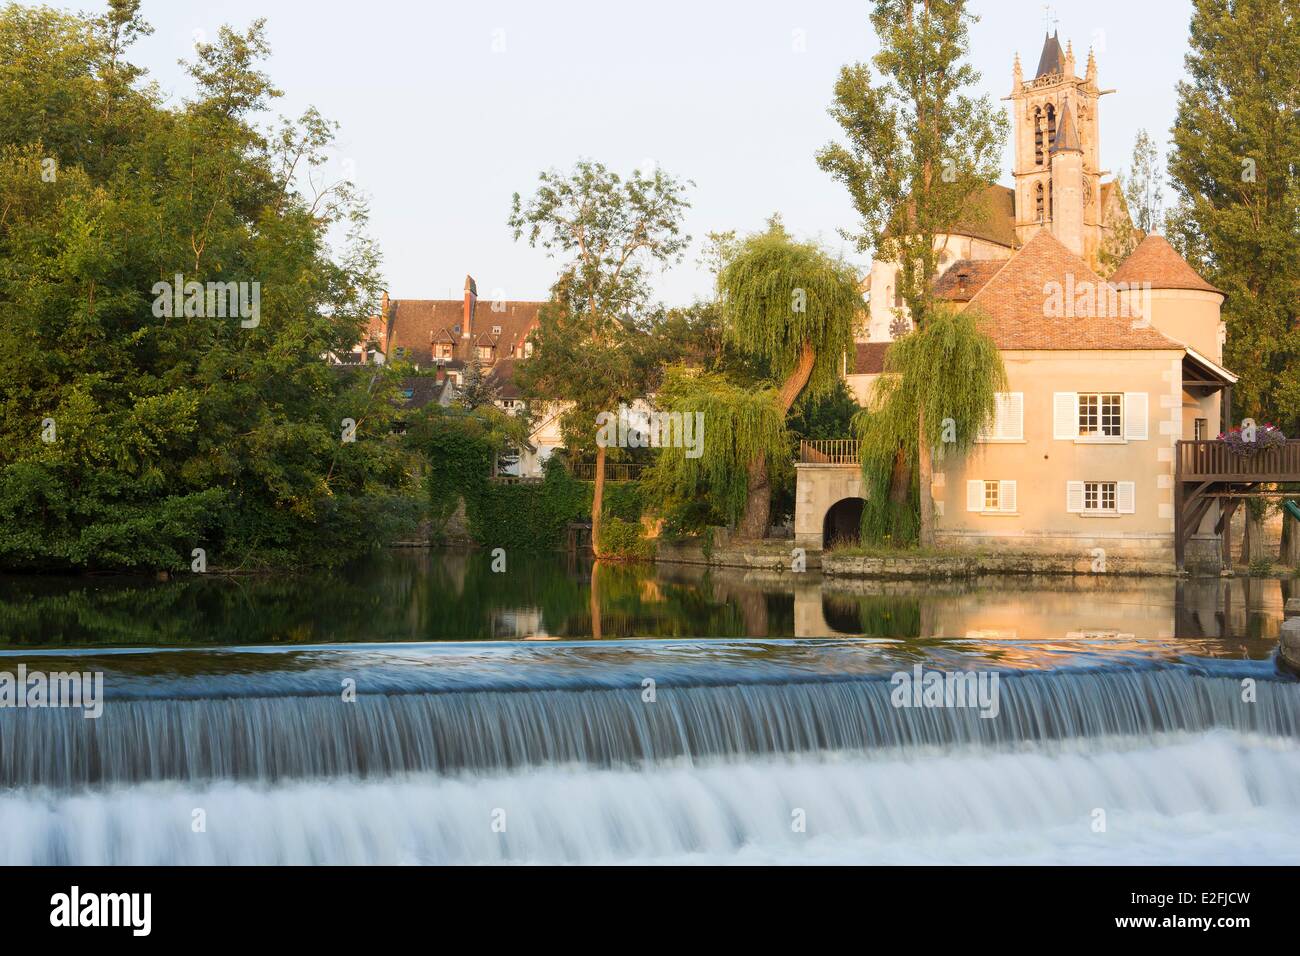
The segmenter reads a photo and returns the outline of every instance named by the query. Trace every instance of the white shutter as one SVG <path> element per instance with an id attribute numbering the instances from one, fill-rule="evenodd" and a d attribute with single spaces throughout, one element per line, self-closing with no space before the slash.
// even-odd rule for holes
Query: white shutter
<path id="1" fill-rule="evenodd" d="M 1128 440 L 1148 440 L 1148 393 L 1124 393 L 1124 437 Z"/>
<path id="2" fill-rule="evenodd" d="M 967 510 L 971 512 L 979 512 L 983 511 L 984 499 L 984 482 L 981 480 L 968 480 L 967 485 Z"/>
<path id="3" fill-rule="evenodd" d="M 1084 508 L 1084 482 L 1080 481 L 1067 481 L 1067 502 L 1066 509 L 1068 513 L 1081 513 Z"/>
<path id="4" fill-rule="evenodd" d="M 1079 438 L 1078 393 L 1074 392 L 1058 392 L 1054 394 L 1053 413 L 1053 430 L 1055 439 L 1074 439 Z"/>
<path id="5" fill-rule="evenodd" d="M 1013 480 L 1008 481 L 1004 480 L 999 482 L 999 498 L 1000 510 L 1004 512 L 1015 512 L 1017 509 L 1017 483 Z"/>
<path id="6" fill-rule="evenodd" d="M 997 411 L 995 437 L 1004 440 L 1023 440 L 1023 393 L 998 393 L 996 406 Z"/>
<path id="7" fill-rule="evenodd" d="M 1130 481 L 1117 482 L 1116 495 L 1117 512 L 1121 514 L 1132 514 L 1136 512 L 1135 501 L 1135 483 Z"/>

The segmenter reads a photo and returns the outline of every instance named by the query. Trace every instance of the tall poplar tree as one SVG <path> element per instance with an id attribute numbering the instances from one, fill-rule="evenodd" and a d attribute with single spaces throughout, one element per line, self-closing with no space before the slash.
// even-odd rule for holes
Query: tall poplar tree
<path id="1" fill-rule="evenodd" d="M 1190 50 L 1185 59 L 1188 78 L 1180 83 L 1169 173 L 1177 199 L 1170 238 L 1194 267 L 1227 295 L 1222 311 L 1226 326 L 1225 364 L 1241 377 L 1234 391 L 1234 415 L 1279 424 L 1293 438 L 1300 429 L 1300 30 L 1300 0 L 1195 0 L 1190 30 Z M 1294 558 L 1300 524 L 1284 513 L 1282 560 Z M 1253 540 L 1260 540 L 1258 516 L 1249 511 Z"/>
<path id="2" fill-rule="evenodd" d="M 870 19 L 882 45 L 872 62 L 876 72 L 862 62 L 842 68 L 830 112 L 843 129 L 846 142 L 829 144 L 818 153 L 818 165 L 847 187 L 861 224 L 851 236 L 863 252 L 900 265 L 898 286 L 915 328 L 923 328 L 935 309 L 933 286 L 942 249 L 936 247 L 936 238 L 953 230 L 977 194 L 996 180 L 1007 125 L 1005 117 L 988 96 L 975 96 L 969 90 L 980 76 L 967 61 L 969 23 L 974 20 L 964 0 L 874 0 Z M 918 409 L 921 544 L 933 544 L 933 503 L 930 492 L 934 438 L 939 432 L 937 424 L 925 422 L 923 401 Z M 952 369 L 946 374 L 963 375 L 963 369 Z"/>

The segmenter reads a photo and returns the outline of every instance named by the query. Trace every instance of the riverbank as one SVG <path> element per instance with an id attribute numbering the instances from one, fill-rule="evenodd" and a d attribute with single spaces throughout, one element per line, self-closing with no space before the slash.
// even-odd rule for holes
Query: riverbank
<path id="1" fill-rule="evenodd" d="M 948 580 L 995 576 L 1091 576 L 1106 575 L 1177 578 L 1222 576 L 1212 572 L 1178 572 L 1171 559 L 1154 558 L 1142 552 L 1093 551 L 1069 553 L 1039 551 L 899 550 L 855 548 L 822 552 L 797 548 L 792 540 L 769 540 L 762 542 L 731 542 L 723 529 L 716 529 L 711 538 L 657 542 L 657 563 L 697 565 L 790 572 L 818 570 L 828 577 L 888 580 Z M 1257 566 L 1251 570 L 1241 568 L 1236 575 L 1286 580 L 1300 575 L 1300 569 Z"/>

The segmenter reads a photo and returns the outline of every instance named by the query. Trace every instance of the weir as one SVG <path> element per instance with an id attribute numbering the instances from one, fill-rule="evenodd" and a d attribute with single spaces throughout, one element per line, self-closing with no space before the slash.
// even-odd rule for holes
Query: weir
<path id="1" fill-rule="evenodd" d="M 76 710 L 11 711 L 0 715 L 0 786 L 66 789 L 154 781 L 246 780 L 264 782 L 343 777 L 374 778 L 406 773 L 469 774 L 548 766 L 633 767 L 672 761 L 839 752 L 869 755 L 971 746 L 1006 750 L 1031 743 L 1124 737 L 1146 740 L 1158 734 L 1224 729 L 1285 739 L 1300 739 L 1300 683 L 1260 678 L 1253 703 L 1245 701 L 1241 678 L 1177 664 L 1002 674 L 996 717 L 983 717 L 977 708 L 895 706 L 887 676 L 838 678 L 817 676 L 793 682 L 661 685 L 653 702 L 644 701 L 639 680 L 620 687 L 594 681 L 544 689 L 474 687 L 450 692 L 360 693 L 354 704 L 332 696 L 299 694 L 211 699 L 111 699 L 98 720 L 87 720 Z"/>

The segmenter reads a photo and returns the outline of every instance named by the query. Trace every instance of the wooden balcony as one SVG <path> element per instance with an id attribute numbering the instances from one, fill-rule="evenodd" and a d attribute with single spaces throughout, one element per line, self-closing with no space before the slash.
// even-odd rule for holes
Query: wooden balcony
<path id="1" fill-rule="evenodd" d="M 859 466 L 859 453 L 860 441 L 853 439 L 814 440 L 802 439 L 800 443 L 799 463 L 808 464 L 843 465 Z"/>
<path id="2" fill-rule="evenodd" d="M 1267 483 L 1300 482 L 1300 440 L 1289 440 L 1277 447 L 1249 456 L 1237 454 L 1225 443 L 1217 440 L 1178 441 L 1176 452 L 1176 480 L 1202 482 Z"/>

